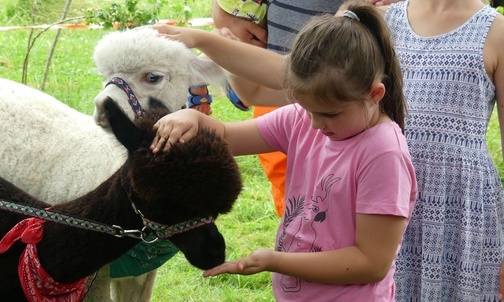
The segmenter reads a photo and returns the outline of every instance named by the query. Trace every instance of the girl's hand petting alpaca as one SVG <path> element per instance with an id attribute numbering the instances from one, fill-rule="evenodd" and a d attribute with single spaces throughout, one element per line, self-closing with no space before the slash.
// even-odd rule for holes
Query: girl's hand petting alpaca
<path id="1" fill-rule="evenodd" d="M 179 41 L 185 44 L 189 48 L 196 48 L 198 39 L 197 34 L 198 32 L 202 32 L 202 30 L 182 27 L 173 26 L 164 24 L 157 24 L 150 26 L 154 29 L 157 30 L 160 35 L 166 37 L 170 39 Z"/>
<path id="2" fill-rule="evenodd" d="M 248 256 L 239 260 L 231 262 L 226 262 L 218 266 L 211 269 L 205 271 L 202 276 L 206 277 L 215 276 L 226 273 L 232 274 L 249 275 L 254 274 L 265 271 L 275 271 L 273 266 L 275 262 L 274 258 L 275 254 L 272 250 L 264 249 L 259 249 Z"/>
<path id="3" fill-rule="evenodd" d="M 153 129 L 157 130 L 155 138 L 154 138 L 150 147 L 153 153 L 156 153 L 160 151 L 167 151 L 172 144 L 179 142 L 183 143 L 188 141 L 196 135 L 198 131 L 198 115 L 202 114 L 196 110 L 179 110 L 179 111 L 166 115 L 160 119 L 154 124 Z"/>

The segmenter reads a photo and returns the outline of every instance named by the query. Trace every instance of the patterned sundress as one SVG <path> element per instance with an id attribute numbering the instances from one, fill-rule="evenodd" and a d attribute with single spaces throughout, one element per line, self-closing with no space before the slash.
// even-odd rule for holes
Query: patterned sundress
<path id="1" fill-rule="evenodd" d="M 391 30 L 404 77 L 404 88 L 408 109 L 405 131 L 417 176 L 419 193 L 413 216 L 406 231 L 403 244 L 397 260 L 396 283 L 396 298 L 398 302 L 409 301 L 437 302 L 442 301 L 497 301 L 499 267 L 503 258 L 504 228 L 504 195 L 500 177 L 487 148 L 486 133 L 489 120 L 495 104 L 495 87 L 486 73 L 483 61 L 483 45 L 497 12 L 488 5 L 481 9 L 464 24 L 455 30 L 438 36 L 422 37 L 414 33 L 409 24 L 406 9 L 408 1 L 390 6 L 386 14 L 386 20 Z"/>

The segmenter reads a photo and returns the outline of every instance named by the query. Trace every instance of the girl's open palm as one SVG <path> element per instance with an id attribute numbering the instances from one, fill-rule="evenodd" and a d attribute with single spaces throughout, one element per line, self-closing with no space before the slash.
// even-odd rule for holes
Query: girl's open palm
<path id="1" fill-rule="evenodd" d="M 203 273 L 203 276 L 206 277 L 215 276 L 226 273 L 231 274 L 250 275 L 265 271 L 271 271 L 270 267 L 273 262 L 273 251 L 266 249 L 261 249 L 254 252 L 250 255 L 244 258 L 231 262 L 226 262 L 218 266 L 208 270 Z"/>

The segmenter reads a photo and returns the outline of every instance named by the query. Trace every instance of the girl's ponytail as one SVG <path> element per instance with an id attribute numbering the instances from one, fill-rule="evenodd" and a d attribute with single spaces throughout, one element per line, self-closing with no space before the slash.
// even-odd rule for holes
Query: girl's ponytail
<path id="1" fill-rule="evenodd" d="M 374 7 L 362 2 L 349 2 L 347 9 L 355 13 L 360 18 L 359 22 L 367 28 L 375 39 L 378 46 L 382 54 L 384 62 L 384 75 L 382 82 L 386 88 L 386 93 L 381 102 L 384 112 L 390 116 L 401 128 L 404 132 L 404 121 L 407 109 L 404 97 L 402 84 L 403 78 L 399 62 L 396 56 L 393 46 L 390 33 L 381 13 Z"/>

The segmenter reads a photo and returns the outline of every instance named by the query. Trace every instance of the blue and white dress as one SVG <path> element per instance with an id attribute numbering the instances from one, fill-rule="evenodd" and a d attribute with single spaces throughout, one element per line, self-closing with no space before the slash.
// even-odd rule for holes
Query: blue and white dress
<path id="1" fill-rule="evenodd" d="M 391 30 L 404 76 L 404 88 L 409 110 L 405 130 L 418 181 L 419 196 L 397 260 L 396 283 L 396 298 L 398 302 L 409 301 L 497 301 L 499 265 L 503 259 L 504 231 L 504 195 L 500 177 L 487 148 L 486 139 L 487 126 L 495 104 L 495 87 L 486 72 L 483 61 L 483 47 L 490 27 L 497 13 L 489 5 L 481 9 L 464 24 L 455 30 L 438 36 L 422 37 L 414 33 L 409 24 L 406 10 L 408 1 L 390 5 L 385 17 Z"/>

